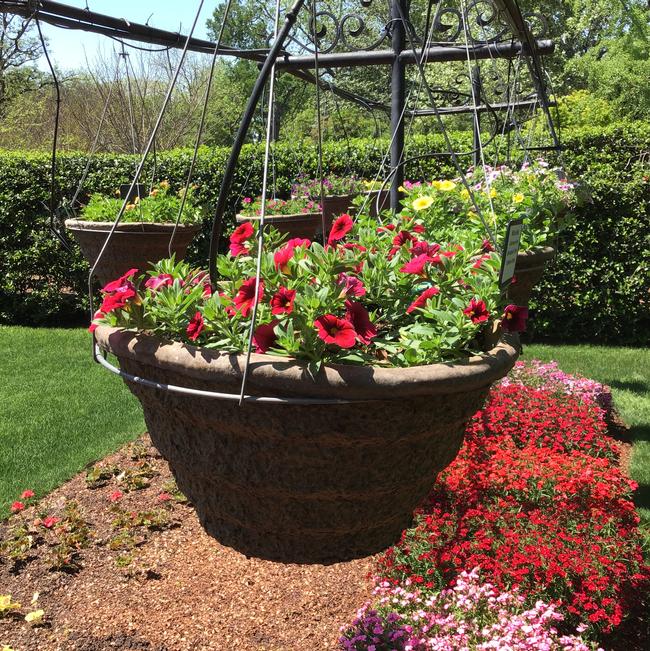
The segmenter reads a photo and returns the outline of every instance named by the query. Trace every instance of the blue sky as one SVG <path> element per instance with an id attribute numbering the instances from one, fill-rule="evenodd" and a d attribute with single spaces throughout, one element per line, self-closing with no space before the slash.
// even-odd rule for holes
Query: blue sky
<path id="1" fill-rule="evenodd" d="M 88 0 L 87 4 L 92 11 L 130 20 L 134 22 L 146 23 L 148 19 L 151 26 L 172 31 L 178 31 L 180 27 L 185 34 L 189 31 L 199 5 L 199 0 L 95 0 Z M 118 44 L 106 37 L 76 30 L 58 29 L 43 23 L 43 31 L 49 42 L 50 55 L 58 68 L 65 70 L 84 67 L 86 55 L 91 61 L 98 52 L 111 52 Z M 206 20 L 220 3 L 219 0 L 204 0 L 200 18 L 195 31 L 195 36 L 202 38 L 207 37 Z M 66 4 L 84 8 L 87 0 L 61 0 Z M 41 68 L 46 69 L 46 64 L 44 60 L 40 61 Z"/>

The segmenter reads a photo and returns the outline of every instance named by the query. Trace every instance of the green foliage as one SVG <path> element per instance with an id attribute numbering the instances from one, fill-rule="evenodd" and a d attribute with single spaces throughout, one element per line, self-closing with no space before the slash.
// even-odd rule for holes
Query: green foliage
<path id="1" fill-rule="evenodd" d="M 649 182 L 650 127 L 642 123 L 630 125 L 563 131 L 566 147 L 562 162 L 570 178 L 583 180 L 592 187 L 593 202 L 575 210 L 575 222 L 559 241 L 559 255 L 536 295 L 538 335 L 608 342 L 647 343 L 650 321 L 648 314 L 650 249 Z M 88 266 L 79 253 L 68 254 L 49 232 L 47 215 L 49 158 L 46 154 L 0 153 L 0 249 L 0 320 L 11 323 L 47 324 L 84 316 Z M 388 143 L 373 138 L 325 143 L 324 168 L 331 174 L 375 178 Z M 317 174 L 317 150 L 313 144 L 281 143 L 274 148 L 276 192 L 287 197 L 295 180 L 301 173 L 313 179 Z M 234 181 L 224 231 L 234 228 L 234 216 L 243 196 L 256 196 L 261 187 L 262 146 L 245 145 Z M 195 175 L 197 202 L 207 205 L 211 211 L 216 202 L 229 149 L 201 149 Z M 94 158 L 84 191 L 109 194 L 132 177 L 133 157 L 104 155 Z M 78 153 L 60 156 L 56 184 L 57 200 L 71 197 L 82 173 L 86 158 Z M 182 187 L 192 152 L 180 150 L 158 155 L 158 179 L 168 179 L 174 187 Z M 429 158 L 413 162 L 407 169 L 407 178 L 414 180 L 453 177 L 455 172 L 448 158 Z M 410 141 L 408 156 L 447 150 L 440 135 L 414 137 Z M 204 219 L 204 231 L 187 254 L 191 264 L 206 265 L 210 214 Z M 453 133 L 454 146 L 460 151 L 471 150 L 471 134 Z"/>

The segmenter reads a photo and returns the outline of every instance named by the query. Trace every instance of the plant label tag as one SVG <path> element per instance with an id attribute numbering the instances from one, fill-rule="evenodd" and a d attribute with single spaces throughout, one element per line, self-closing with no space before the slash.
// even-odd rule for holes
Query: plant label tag
<path id="1" fill-rule="evenodd" d="M 520 218 L 509 222 L 506 233 L 505 243 L 504 244 L 499 279 L 499 283 L 501 290 L 509 286 L 515 273 L 515 269 L 520 245 L 521 236 L 523 228 L 523 222 Z"/>

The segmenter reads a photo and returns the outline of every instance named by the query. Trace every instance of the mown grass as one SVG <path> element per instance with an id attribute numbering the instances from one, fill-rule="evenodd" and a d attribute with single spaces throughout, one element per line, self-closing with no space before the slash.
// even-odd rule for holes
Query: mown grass
<path id="1" fill-rule="evenodd" d="M 40 497 L 76 474 L 92 461 L 102 458 L 145 430 L 141 409 L 122 381 L 91 360 L 90 336 L 84 329 L 41 329 L 14 327 L 0 327 L 0 519 L 8 514 L 8 506 L 24 488 L 32 488 Z"/>
<path id="2" fill-rule="evenodd" d="M 630 440 L 633 444 L 630 472 L 633 478 L 639 485 L 635 498 L 646 536 L 650 542 L 650 348 L 624 348 L 584 345 L 533 345 L 525 347 L 524 359 L 536 358 L 545 361 L 556 360 L 564 372 L 577 373 L 609 385 L 612 389 L 615 405 L 624 420 L 630 427 Z"/>

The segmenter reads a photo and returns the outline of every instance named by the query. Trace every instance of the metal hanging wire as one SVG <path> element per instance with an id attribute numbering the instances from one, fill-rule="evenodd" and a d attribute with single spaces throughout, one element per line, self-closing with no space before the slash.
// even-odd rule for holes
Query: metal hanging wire
<path id="1" fill-rule="evenodd" d="M 196 14 L 190 31 L 186 39 L 182 53 L 156 122 L 137 168 L 128 192 L 115 219 L 104 243 L 90 271 L 88 278 L 88 288 L 91 318 L 94 318 L 93 279 L 96 269 L 104 254 L 124 214 L 126 207 L 143 171 L 146 160 L 151 150 L 165 113 L 167 107 L 170 101 L 188 50 L 190 41 L 196 27 L 205 0 L 200 0 Z M 93 335 L 93 346 L 95 346 L 95 339 Z"/>
<path id="2" fill-rule="evenodd" d="M 58 138 L 60 121 L 61 101 L 61 92 L 59 80 L 51 60 L 45 39 L 43 34 L 38 16 L 38 9 L 35 9 L 34 18 L 36 24 L 40 42 L 51 74 L 54 82 L 56 101 L 54 129 L 51 154 L 50 173 L 50 190 L 49 203 L 44 206 L 48 209 L 49 215 L 49 229 L 55 236 L 69 253 L 72 253 L 72 248 L 61 230 L 61 223 L 58 228 L 55 224 L 55 217 L 58 218 L 58 210 L 56 204 L 56 182 Z"/>
<path id="3" fill-rule="evenodd" d="M 189 190 L 193 176 L 206 121 L 208 108 L 214 77 L 218 55 L 227 22 L 231 8 L 232 0 L 228 0 L 225 9 L 223 20 L 213 52 L 199 126 L 191 160 L 180 204 L 168 246 L 168 251 L 170 258 L 172 255 L 172 249 L 173 243 L 186 203 Z"/>
<path id="4" fill-rule="evenodd" d="M 273 111 L 275 92 L 276 71 L 274 62 L 271 72 L 269 86 L 269 100 L 263 173 L 260 216 L 257 237 L 257 253 L 254 297 L 245 363 L 239 398 L 240 407 L 244 401 L 246 384 L 248 379 L 258 307 L 258 299 L 261 282 L 261 269 L 264 246 L 266 207 L 266 199 L 268 188 L 269 167 L 273 126 Z M 281 6 L 281 0 L 276 0 L 274 33 L 276 41 L 278 37 Z"/>

